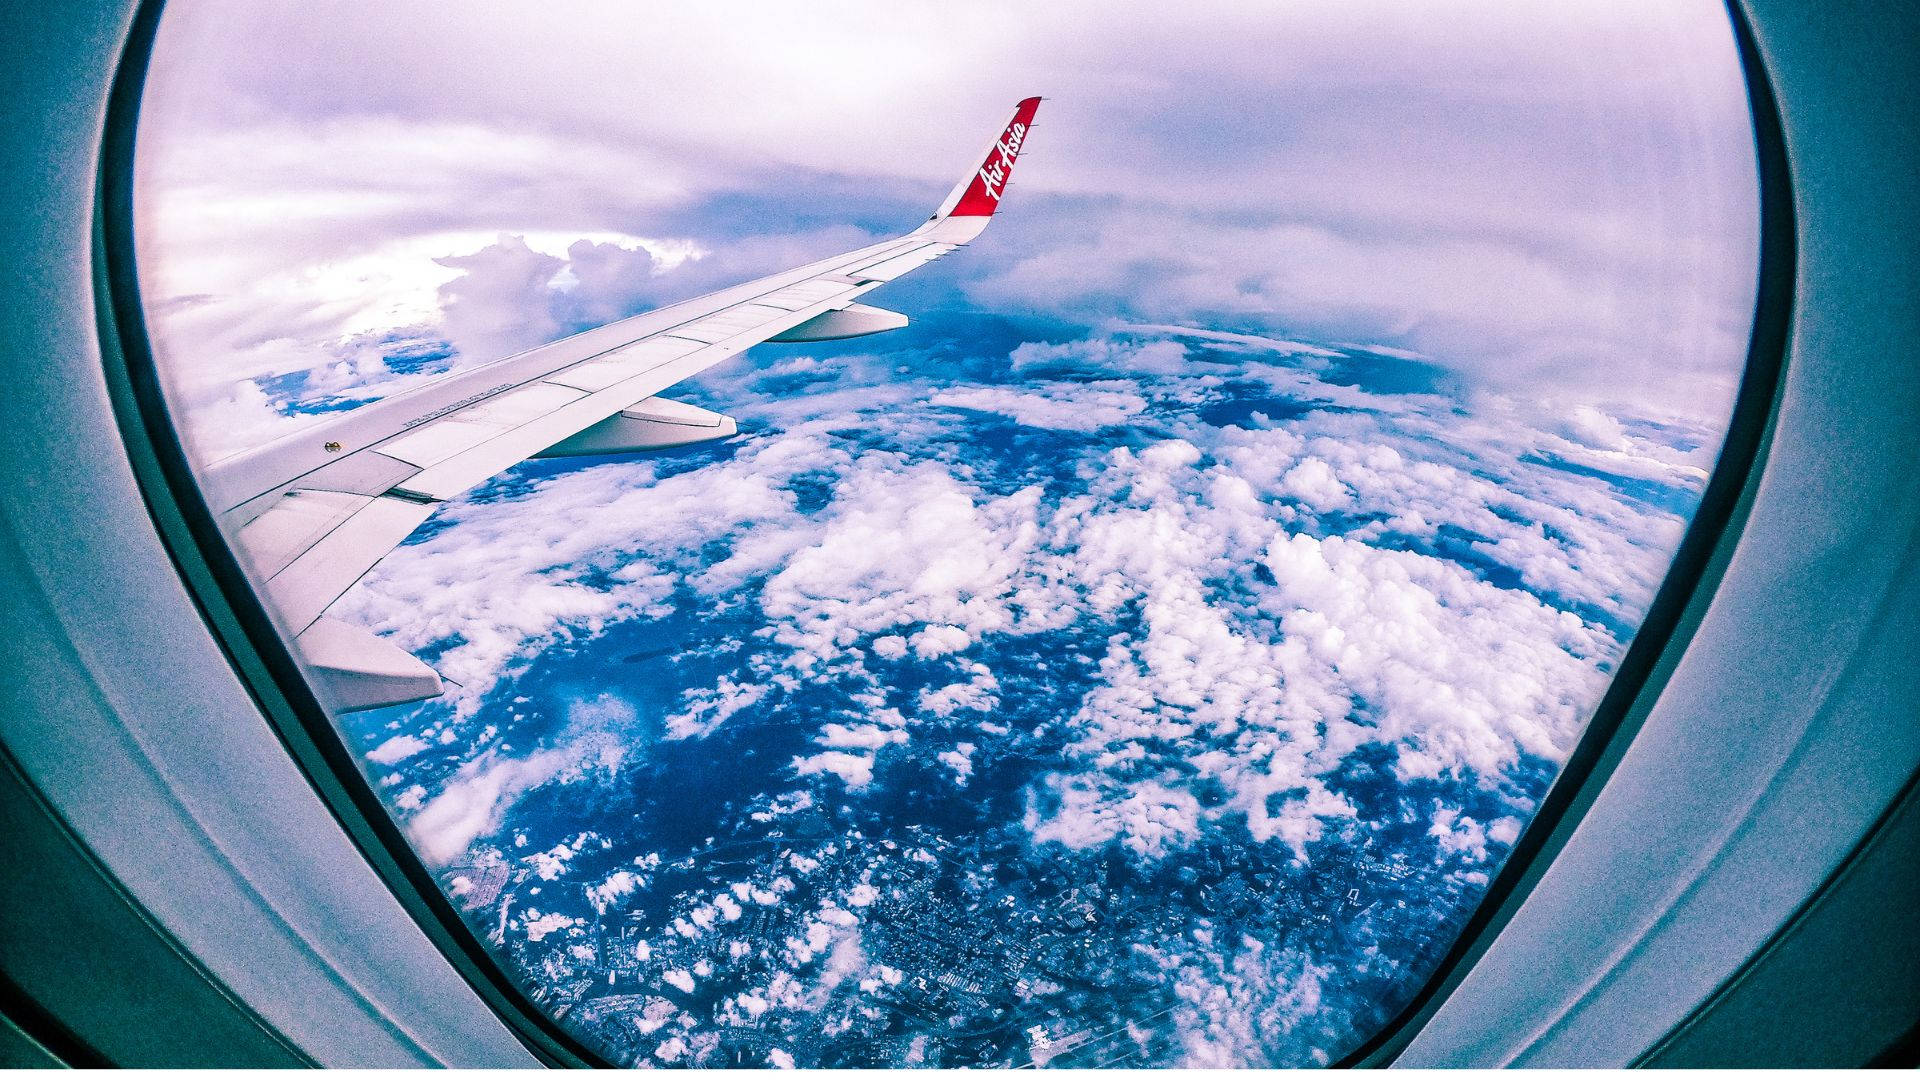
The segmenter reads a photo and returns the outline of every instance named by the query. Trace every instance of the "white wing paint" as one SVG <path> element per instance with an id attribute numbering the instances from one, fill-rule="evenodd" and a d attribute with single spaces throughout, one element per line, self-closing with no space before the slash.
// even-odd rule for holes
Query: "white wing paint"
<path id="1" fill-rule="evenodd" d="M 444 502 L 521 461 L 544 455 L 635 452 L 730 436 L 736 427 L 729 418 L 655 395 L 761 342 L 840 339 L 905 326 L 903 315 L 855 303 L 864 294 L 964 245 L 979 235 L 995 210 L 1038 107 L 1038 97 L 1021 101 L 978 169 L 961 181 L 930 220 L 903 236 L 610 324 L 426 384 L 210 467 L 203 479 L 206 496 L 260 581 L 269 603 L 340 709 L 370 708 L 422 699 L 442 692 L 441 680 L 426 664 L 370 633 L 324 616 L 331 605 Z"/>

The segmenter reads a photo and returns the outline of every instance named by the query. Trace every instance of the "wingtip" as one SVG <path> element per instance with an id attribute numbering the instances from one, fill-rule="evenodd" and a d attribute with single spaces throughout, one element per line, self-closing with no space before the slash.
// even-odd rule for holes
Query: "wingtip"
<path id="1" fill-rule="evenodd" d="M 1016 106 L 1010 119 L 975 172 L 961 182 L 934 216 L 934 221 L 946 217 L 989 217 L 995 212 L 1016 160 L 1024 146 L 1025 137 L 1036 113 L 1041 97 L 1036 95 L 1022 99 Z"/>

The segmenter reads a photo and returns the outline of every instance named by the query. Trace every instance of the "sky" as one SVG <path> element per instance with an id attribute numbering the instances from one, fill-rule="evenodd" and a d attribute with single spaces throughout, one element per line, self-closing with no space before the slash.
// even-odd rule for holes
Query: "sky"
<path id="1" fill-rule="evenodd" d="M 260 380 L 307 371 L 306 386 L 364 398 L 405 384 L 382 353 L 406 334 L 450 342 L 469 363 L 910 228 L 935 205 L 1019 96 L 1047 97 L 1002 222 L 967 254 L 927 272 L 926 296 L 952 305 L 1081 321 L 1166 323 L 1359 342 L 1420 353 L 1487 393 L 1722 415 L 1751 320 L 1757 213 L 1749 125 L 1726 15 L 1715 3 L 997 4 L 909 4 L 531 5 L 322 2 L 291 7 L 181 0 L 164 16 L 141 118 L 136 204 L 143 283 L 165 363 L 198 448 L 216 458 L 286 430 Z"/>

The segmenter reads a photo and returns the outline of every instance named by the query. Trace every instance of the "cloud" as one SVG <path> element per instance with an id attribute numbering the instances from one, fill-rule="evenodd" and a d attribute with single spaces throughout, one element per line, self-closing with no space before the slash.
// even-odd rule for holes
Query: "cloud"
<path id="1" fill-rule="evenodd" d="M 1302 852 L 1326 819 L 1350 816 L 1352 808 L 1324 788 L 1324 779 L 1351 750 L 1374 741 L 1396 747 L 1402 776 L 1466 775 L 1494 782 L 1524 754 L 1563 757 L 1603 681 L 1593 665 L 1616 646 L 1606 634 L 1528 594 L 1486 583 L 1464 566 L 1430 555 L 1275 529 L 1260 498 L 1248 499 L 1232 480 L 1318 509 L 1334 481 L 1332 467 L 1315 457 L 1296 467 L 1264 460 L 1260 471 L 1222 477 L 1191 445 L 1164 444 L 1139 454 L 1115 450 L 1091 497 L 1072 509 L 1079 540 L 1069 571 L 1095 609 L 1140 611 L 1141 631 L 1113 639 L 1100 665 L 1102 679 L 1075 716 L 1077 762 L 1056 784 L 1057 808 L 1039 812 L 1035 836 L 1078 846 L 1121 837 L 1145 854 L 1201 830 L 1180 818 L 1242 815 L 1255 841 L 1279 838 Z M 1242 610 L 1209 579 L 1255 558 L 1270 575 Z M 1165 799 L 1167 785 L 1196 785 L 1223 782 L 1230 798 L 1210 811 Z M 1131 491 L 1130 507 L 1106 511 L 1096 501 L 1102 491 Z M 1375 453 L 1376 469 L 1403 464 L 1397 455 Z M 1302 493 L 1301 468 L 1315 477 Z"/>
<path id="2" fill-rule="evenodd" d="M 1068 760 L 1030 790 L 1029 823 L 1036 840 L 1077 847 L 1115 843 L 1156 860 L 1227 823 L 1300 854 L 1358 811 L 1329 781 L 1362 746 L 1389 746 L 1396 775 L 1503 791 L 1511 776 L 1566 754 L 1677 543 L 1679 519 L 1559 460 L 1578 445 L 1499 405 L 1465 414 L 1449 399 L 1355 393 L 1352 404 L 1244 426 L 1200 420 L 1237 370 L 1218 358 L 1134 382 L 1138 421 L 1164 433 L 1126 446 L 1069 444 L 1070 487 L 987 479 L 967 426 L 923 426 L 953 399 L 1005 403 L 1000 387 L 958 383 L 867 396 L 852 389 L 868 374 L 849 367 L 794 419 L 742 439 L 729 454 L 666 476 L 653 462 L 601 465 L 499 490 L 446 510 L 447 527 L 397 553 L 350 598 L 349 610 L 439 658 L 462 684 L 453 704 L 468 712 L 555 642 L 585 642 L 615 623 L 691 610 L 747 609 L 760 628 L 731 665 L 685 685 L 663 726 L 668 739 L 696 739 L 806 693 L 843 706 L 787 714 L 816 728 L 816 751 L 793 758 L 794 776 L 831 776 L 850 789 L 885 783 L 891 746 L 946 754 L 931 730 L 953 724 L 976 749 L 1006 738 L 978 725 L 1021 704 L 1030 675 L 1004 663 L 1053 633 L 1078 635 L 1096 667 L 1064 721 Z M 1620 437 L 1683 500 L 1700 477 L 1659 461 L 1644 421 L 1595 412 L 1581 422 Z M 1107 385 L 1056 365 L 1016 394 L 1056 403 L 1081 400 Z M 1310 401 L 1348 391 L 1296 365 L 1272 376 Z M 1155 343 L 1137 338 L 1055 351 L 1104 365 Z M 920 690 L 897 694 L 887 664 L 912 664 Z M 910 454 L 882 438 L 846 438 L 845 432 L 913 432 Z M 1240 352 L 1241 373 L 1276 363 Z M 800 488 L 819 493 L 803 513 Z"/>
<path id="3" fill-rule="evenodd" d="M 1244 207 L 1273 201 L 1273 171 L 1324 200 L 1374 164 L 1442 156 L 1450 169 L 1370 178 L 1427 202 L 1497 184 L 1472 205 L 1522 202 L 1541 185 L 1590 169 L 1593 146 L 1663 136 L 1675 154 L 1724 117 L 1694 112 L 1704 104 L 1737 110 L 1741 103 L 1725 14 L 1704 6 L 1484 3 L 1451 7 L 1443 27 L 1423 11 L 1391 5 L 1277 12 L 1225 2 L 1190 4 L 1177 13 L 1152 5 L 1055 4 L 1041 10 L 1009 1 L 979 5 L 963 26 L 936 7 L 837 3 L 802 14 L 765 2 L 748 15 L 695 9 L 638 16 L 620 3 L 572 3 L 561 18 L 505 3 L 475 4 L 458 26 L 448 26 L 428 3 L 323 3 L 286 13 L 236 5 L 169 12 L 156 58 L 156 109 L 195 100 L 205 127 L 375 115 L 448 125 L 512 122 L 529 133 L 600 134 L 612 146 L 674 146 L 689 158 L 738 167 L 759 157 L 832 173 L 874 168 L 929 184 L 935 200 L 964 168 L 975 141 L 955 148 L 952 134 L 997 121 L 1020 92 L 1055 94 L 1040 118 L 1047 135 L 1021 182 L 1047 189 L 1194 191 Z M 1601 193 L 1612 195 L 1668 162 L 1656 159 L 1609 180 Z M 263 43 L 256 49 L 221 48 L 227 40 Z M 1590 63 L 1563 62 L 1578 47 Z"/>
<path id="4" fill-rule="evenodd" d="M 493 741 L 491 728 L 466 744 L 467 759 L 452 770 L 429 776 L 435 793 L 402 821 L 411 841 L 429 866 L 446 866 L 463 856 L 475 841 L 499 833 L 509 811 L 524 794 L 545 784 L 576 782 L 615 771 L 627 754 L 636 715 L 629 704 L 604 694 L 595 700 L 574 702 L 566 721 L 547 746 L 518 757 Z M 568 843 L 531 857 L 543 879 L 558 876 L 584 843 L 598 837 L 582 833 Z"/>
<path id="5" fill-rule="evenodd" d="M 577 920 L 559 913 L 531 913 L 526 925 L 525 932 L 528 940 L 537 943 L 549 934 L 569 929 L 577 924 Z"/>
<path id="6" fill-rule="evenodd" d="M 1280 490 L 1318 512 L 1326 512 L 1341 508 L 1352 503 L 1352 494 L 1339 480 L 1330 465 L 1317 457 L 1307 457 L 1282 476 Z"/>
<path id="7" fill-rule="evenodd" d="M 651 12 L 642 33 L 625 6 L 585 2 L 539 18 L 509 3 L 478 4 L 453 28 L 427 5 L 336 2 L 293 10 L 222 3 L 168 11 L 145 97 L 138 174 L 142 279 L 179 410 L 209 457 L 280 429 L 235 383 L 302 372 L 327 385 L 386 393 L 405 385 L 352 339 L 422 329 L 452 339 L 467 361 L 808 260 L 912 225 L 964 169 L 977 135 L 1002 115 L 1013 84 L 1051 94 L 1005 221 L 968 251 L 900 286 L 926 296 L 1096 323 L 1106 318 L 1289 341 L 1285 331 L 1429 357 L 1483 386 L 1636 403 L 1681 401 L 1702 417 L 1725 408 L 1742 355 L 1753 295 L 1757 209 L 1743 84 L 1724 12 L 1713 6 L 1481 3 L 1449 10 L 1444 26 L 1395 4 L 1274 12 L 1225 2 L 1186 6 L 1176 19 L 1150 5 L 986 5 L 961 29 L 929 8 L 848 4 L 802 18 L 784 9 Z M 567 263 L 554 273 L 501 235 Z M 881 54 L 898 64 L 842 63 Z"/>
<path id="8" fill-rule="evenodd" d="M 1184 1066 L 1199 1068 L 1257 1067 L 1330 1063 L 1334 1049 L 1347 1045 L 1353 1036 L 1344 1029 L 1353 1007 L 1337 1007 L 1327 991 L 1340 985 L 1339 969 L 1302 949 L 1273 947 L 1245 937 L 1219 950 L 1190 948 L 1183 942 L 1156 943 L 1152 951 L 1170 954 L 1161 962 L 1172 968 L 1177 1001 L 1175 1025 L 1186 1052 Z"/>
<path id="9" fill-rule="evenodd" d="M 1202 834 L 1202 816 L 1198 801 L 1191 791 L 1150 781 L 1129 785 L 1124 792 L 1113 796 L 1082 780 L 1056 777 L 1049 781 L 1060 804 L 1050 815 L 1030 817 L 1028 824 L 1037 843 L 1057 842 L 1076 849 L 1099 846 L 1118 839 L 1130 850 L 1147 859 L 1157 860 L 1198 840 Z"/>
<path id="10" fill-rule="evenodd" d="M 394 764 L 428 748 L 428 743 L 412 735 L 402 734 L 388 739 L 372 749 L 365 751 L 364 756 L 367 760 L 384 765 Z"/>
<path id="11" fill-rule="evenodd" d="M 1716 251 L 1685 254 L 1692 278 L 1663 263 L 1684 258 L 1676 252 L 1627 250 L 1604 259 L 1576 260 L 1490 235 L 1429 236 L 1416 232 L 1357 233 L 1328 224 L 1292 221 L 1246 223 L 1198 220 L 1164 208 L 1128 208 L 1095 215 L 1063 205 L 1059 212 L 1082 228 L 967 264 L 961 286 L 970 300 L 989 309 L 1156 325 L 1186 320 L 1285 328 L 1320 339 L 1371 339 L 1429 356 L 1486 387 L 1542 387 L 1595 400 L 1642 400 L 1650 388 L 1708 411 L 1730 398 L 1734 360 L 1743 353 L 1751 313 L 1752 247 L 1744 237 L 1721 241 Z"/>
<path id="12" fill-rule="evenodd" d="M 918 695 L 917 706 L 921 713 L 937 717 L 947 717 L 962 712 L 990 712 L 999 706 L 1000 699 L 995 692 L 1000 685 L 991 668 L 983 664 L 973 664 L 972 677 L 963 682 L 957 682 L 925 689 Z"/>
<path id="13" fill-rule="evenodd" d="M 1161 324 L 1130 324 L 1120 323 L 1115 328 L 1120 330 L 1196 340 L 1218 347 L 1230 347 L 1250 351 L 1267 351 L 1293 356 L 1337 357 L 1343 355 L 1337 350 L 1302 342 L 1274 338 L 1266 336 L 1195 327 Z M 1421 355 L 1400 350 L 1388 350 L 1382 355 L 1395 355 L 1407 359 L 1419 359 Z M 1365 346 L 1347 346 L 1355 348 L 1370 348 Z"/>
<path id="14" fill-rule="evenodd" d="M 524 760 L 486 756 L 469 763 L 407 822 L 407 831 L 416 849 L 430 865 L 444 866 L 459 858 L 476 838 L 499 831 L 503 813 L 522 793 L 554 777 L 571 759 L 563 752 L 549 751 Z"/>
<path id="15" fill-rule="evenodd" d="M 995 387 L 980 387 L 940 391 L 930 401 L 936 405 L 1004 415 L 1025 426 L 1061 430 L 1090 432 L 1105 427 L 1127 423 L 1145 409 L 1146 401 L 1126 385 L 1117 383 L 1102 387 L 1077 388 L 1059 396 L 1016 391 Z"/>
<path id="16" fill-rule="evenodd" d="M 624 897 L 632 895 L 643 879 L 631 872 L 623 869 L 610 874 L 604 881 L 597 885 L 588 886 L 586 890 L 587 898 L 597 912 L 604 914 L 609 907 Z"/>
<path id="17" fill-rule="evenodd" d="M 874 760 L 871 756 L 840 751 L 827 751 L 807 757 L 794 759 L 793 767 L 798 775 L 805 776 L 825 773 L 837 776 L 849 788 L 861 788 L 870 783 L 873 777 Z"/>
<path id="18" fill-rule="evenodd" d="M 538 487 L 546 523 L 529 523 L 519 500 L 460 502 L 440 514 L 445 530 L 395 551 L 343 602 L 342 611 L 368 625 L 398 632 L 403 643 L 415 649 L 450 640 L 458 642 L 436 660 L 439 670 L 460 685 L 455 698 L 470 710 L 493 684 L 542 648 L 641 614 L 664 611 L 675 580 L 660 571 L 659 560 L 697 554 L 707 542 L 753 521 L 798 519 L 794 494 L 783 486 L 784 474 L 742 468 L 711 475 L 688 473 L 662 478 L 651 463 L 622 463 L 583 470 L 551 479 Z M 818 443 L 788 444 L 747 451 L 748 461 L 765 454 L 797 466 L 823 448 Z M 777 558 L 779 554 L 741 549 L 730 559 L 703 569 L 716 580 L 741 572 L 756 558 Z"/>
<path id="19" fill-rule="evenodd" d="M 1627 448 L 1626 434 L 1619 421 L 1590 405 L 1580 405 L 1572 408 L 1567 414 L 1562 432 L 1584 446 L 1603 451 L 1619 451 Z"/>
<path id="20" fill-rule="evenodd" d="M 1023 342 L 1012 350 L 1008 358 L 1013 371 L 1038 376 L 1050 371 L 1079 369 L 1111 372 L 1116 375 L 1180 374 L 1188 363 L 1188 351 L 1177 341 L 1164 336 L 1156 336 L 1144 341 L 1120 339 L 1110 334 L 1060 342 Z M 1157 334 L 1158 328 L 1121 327 Z M 1189 336 L 1176 330 L 1174 336 Z"/>
<path id="21" fill-rule="evenodd" d="M 975 744 L 968 742 L 960 742 L 952 750 L 944 751 L 937 755 L 936 760 L 953 770 L 956 784 L 964 787 L 973 772 L 972 754 L 976 748 Z"/>

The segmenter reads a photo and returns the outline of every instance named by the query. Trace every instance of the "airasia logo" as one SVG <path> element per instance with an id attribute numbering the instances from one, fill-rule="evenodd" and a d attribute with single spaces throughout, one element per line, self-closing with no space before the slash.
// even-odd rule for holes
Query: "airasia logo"
<path id="1" fill-rule="evenodd" d="M 995 152 L 977 173 L 987 195 L 997 201 L 1000 197 L 1027 130 L 1027 125 L 1016 121 L 1006 131 L 1001 140 L 995 143 Z"/>

